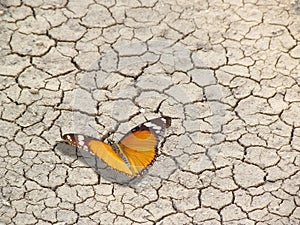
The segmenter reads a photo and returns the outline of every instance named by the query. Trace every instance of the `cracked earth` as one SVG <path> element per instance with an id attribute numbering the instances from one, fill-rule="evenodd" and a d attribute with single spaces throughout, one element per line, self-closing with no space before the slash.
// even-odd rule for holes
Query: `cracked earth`
<path id="1" fill-rule="evenodd" d="M 225 225 L 296 225 L 300 223 L 300 1 L 278 0 L 203 0 L 185 1 L 160 0 L 156 1 L 132 0 L 89 0 L 85 1 L 69 0 L 34 1 L 30 0 L 1 0 L 0 5 L 0 103 L 0 224 L 33 225 L 67 224 L 90 225 L 99 224 L 136 225 L 140 224 Z M 160 115 L 171 116 L 173 125 L 167 130 L 157 159 L 148 171 L 133 181 L 129 181 L 107 168 L 90 155 L 63 142 L 61 136 L 68 132 L 76 132 L 101 138 L 108 131 L 114 130 L 113 140 L 117 140 L 132 127 Z"/>

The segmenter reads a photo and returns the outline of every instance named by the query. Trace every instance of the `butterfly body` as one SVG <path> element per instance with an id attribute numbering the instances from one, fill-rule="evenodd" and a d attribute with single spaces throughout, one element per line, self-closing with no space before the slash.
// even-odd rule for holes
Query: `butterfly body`
<path id="1" fill-rule="evenodd" d="M 168 117 L 161 117 L 145 122 L 134 128 L 123 137 L 118 143 L 108 139 L 108 144 L 92 137 L 80 134 L 64 134 L 63 139 L 73 146 L 78 147 L 90 152 L 98 157 L 113 169 L 128 175 L 134 177 L 141 173 L 146 168 L 153 163 L 157 155 L 157 149 L 160 141 L 166 128 L 170 126 L 172 120 Z"/>
<path id="2" fill-rule="evenodd" d="M 112 148 L 122 159 L 129 168 L 130 166 L 130 164 L 128 159 L 124 153 L 119 145 L 115 142 L 110 139 L 108 139 L 108 143 L 112 146 Z"/>

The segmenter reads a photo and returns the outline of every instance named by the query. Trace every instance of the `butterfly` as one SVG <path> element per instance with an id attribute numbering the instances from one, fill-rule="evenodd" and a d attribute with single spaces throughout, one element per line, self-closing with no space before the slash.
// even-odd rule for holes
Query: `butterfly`
<path id="1" fill-rule="evenodd" d="M 112 168 L 116 170 L 132 177 L 139 175 L 142 171 L 153 163 L 158 153 L 158 145 L 163 136 L 165 129 L 171 125 L 171 117 L 160 117 L 145 122 L 137 126 L 127 133 L 119 142 L 115 142 L 109 139 L 107 139 L 108 144 L 90 136 L 79 134 L 69 133 L 62 136 L 64 140 L 71 145 L 85 150 L 95 155 Z"/>

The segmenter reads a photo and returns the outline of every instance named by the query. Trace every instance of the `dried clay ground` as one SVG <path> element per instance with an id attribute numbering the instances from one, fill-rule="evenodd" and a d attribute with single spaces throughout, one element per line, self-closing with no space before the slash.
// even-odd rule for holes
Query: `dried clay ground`
<path id="1" fill-rule="evenodd" d="M 300 1 L 280 0 L 126 0 L 35 0 L 1 0 L 0 5 L 0 164 L 0 225 L 65 225 L 69 224 L 84 225 L 152 225 L 300 225 L 300 9 Z M 131 128 L 145 121 L 162 115 L 172 117 L 172 124 L 166 131 L 155 162 L 140 176 L 132 180 L 107 167 L 98 159 L 63 142 L 62 135 L 68 132 L 75 132 L 101 138 L 107 131 L 114 130 L 112 137 L 116 141 Z"/>

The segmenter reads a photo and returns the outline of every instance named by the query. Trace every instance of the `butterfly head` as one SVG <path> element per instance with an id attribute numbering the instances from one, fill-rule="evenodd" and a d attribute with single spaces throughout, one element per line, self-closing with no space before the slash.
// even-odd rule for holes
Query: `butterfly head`
<path id="1" fill-rule="evenodd" d="M 108 138 L 106 139 L 108 143 L 109 144 L 113 146 L 115 143 L 112 139 Z"/>

